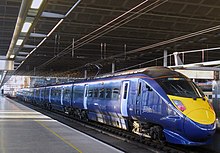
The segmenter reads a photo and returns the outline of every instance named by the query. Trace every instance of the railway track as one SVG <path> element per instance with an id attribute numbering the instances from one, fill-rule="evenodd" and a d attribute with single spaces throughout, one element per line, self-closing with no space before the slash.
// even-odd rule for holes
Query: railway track
<path id="1" fill-rule="evenodd" d="M 162 144 L 151 139 L 120 129 L 114 127 L 99 123 L 91 121 L 87 122 L 79 119 L 73 116 L 60 112 L 56 111 L 52 111 L 46 110 L 40 107 L 14 99 L 15 101 L 20 103 L 37 111 L 42 113 L 63 123 L 68 125 L 69 126 L 85 133 L 93 137 L 97 138 L 98 137 L 96 135 L 92 134 L 91 130 L 92 130 L 110 137 L 120 140 L 129 144 L 137 146 L 137 148 L 146 149 L 146 151 L 158 153 L 158 152 L 167 153 L 211 153 L 209 152 L 215 153 L 215 151 L 204 148 L 196 147 L 189 147 L 180 145 L 176 145 L 165 143 L 167 144 Z M 129 153 L 130 151 L 125 148 L 122 148 L 119 146 L 112 145 L 111 142 L 106 142 L 108 143 L 113 146 L 122 150 Z M 98 138 L 100 140 L 105 142 L 107 141 L 100 138 Z M 137 149 L 136 152 L 140 152 Z"/>

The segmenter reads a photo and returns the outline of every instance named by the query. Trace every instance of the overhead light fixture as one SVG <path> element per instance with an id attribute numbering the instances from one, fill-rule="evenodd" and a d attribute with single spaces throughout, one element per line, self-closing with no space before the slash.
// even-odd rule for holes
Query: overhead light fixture
<path id="1" fill-rule="evenodd" d="M 44 0 L 33 0 L 31 6 L 32 9 L 39 9 L 43 1 Z"/>
<path id="2" fill-rule="evenodd" d="M 31 22 L 25 22 L 22 28 L 21 32 L 28 32 L 28 31 L 30 28 L 32 24 Z"/>
<path id="3" fill-rule="evenodd" d="M 11 60 L 12 59 L 16 56 L 12 54 L 13 55 L 10 55 Z"/>
<path id="4" fill-rule="evenodd" d="M 23 43 L 23 39 L 18 39 L 16 45 L 21 45 Z"/>

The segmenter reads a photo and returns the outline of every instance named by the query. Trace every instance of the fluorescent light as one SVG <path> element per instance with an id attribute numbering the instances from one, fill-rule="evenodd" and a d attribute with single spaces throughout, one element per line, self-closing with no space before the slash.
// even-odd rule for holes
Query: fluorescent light
<path id="1" fill-rule="evenodd" d="M 18 39 L 16 45 L 21 45 L 23 43 L 23 39 Z"/>
<path id="2" fill-rule="evenodd" d="M 28 31 L 30 28 L 32 24 L 32 23 L 29 22 L 25 22 L 22 28 L 21 32 L 28 32 Z"/>
<path id="3" fill-rule="evenodd" d="M 32 9 L 39 9 L 43 1 L 44 0 L 33 0 L 31 6 Z"/>
<path id="4" fill-rule="evenodd" d="M 14 58 L 16 56 L 12 54 L 11 56 L 10 54 L 10 58 Z"/>

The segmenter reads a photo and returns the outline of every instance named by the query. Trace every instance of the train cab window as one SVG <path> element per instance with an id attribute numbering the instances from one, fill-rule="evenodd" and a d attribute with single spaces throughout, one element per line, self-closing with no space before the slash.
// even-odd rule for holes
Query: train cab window
<path id="1" fill-rule="evenodd" d="M 88 97 L 93 97 L 93 90 L 91 89 L 89 89 L 88 93 Z"/>
<path id="2" fill-rule="evenodd" d="M 98 95 L 98 89 L 94 89 L 94 97 L 96 97 L 97 99 Z"/>
<path id="3" fill-rule="evenodd" d="M 204 95 L 202 91 L 190 80 L 186 78 L 182 77 L 183 78 L 165 78 L 155 80 L 161 85 L 161 86 L 167 94 L 171 95 L 184 97 L 191 98 L 199 98 L 204 97 Z"/>
<path id="4" fill-rule="evenodd" d="M 104 88 L 103 88 L 99 90 L 99 98 L 104 98 L 104 94 L 105 92 Z"/>
<path id="5" fill-rule="evenodd" d="M 108 88 L 107 87 L 106 92 L 105 98 L 110 99 L 111 97 L 112 92 L 110 88 Z"/>
<path id="6" fill-rule="evenodd" d="M 118 88 L 114 88 L 112 92 L 112 99 L 118 99 L 119 97 L 119 89 Z"/>

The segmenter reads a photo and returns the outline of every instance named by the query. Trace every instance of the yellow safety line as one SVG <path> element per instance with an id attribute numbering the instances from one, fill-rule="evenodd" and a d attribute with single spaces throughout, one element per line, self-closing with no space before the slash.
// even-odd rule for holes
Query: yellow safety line
<path id="1" fill-rule="evenodd" d="M 65 143 L 80 153 L 84 153 L 83 152 L 71 143 L 67 140 L 61 136 L 51 129 L 44 124 L 39 121 L 36 121 L 36 122 L 48 130 L 53 134 L 63 141 Z"/>

